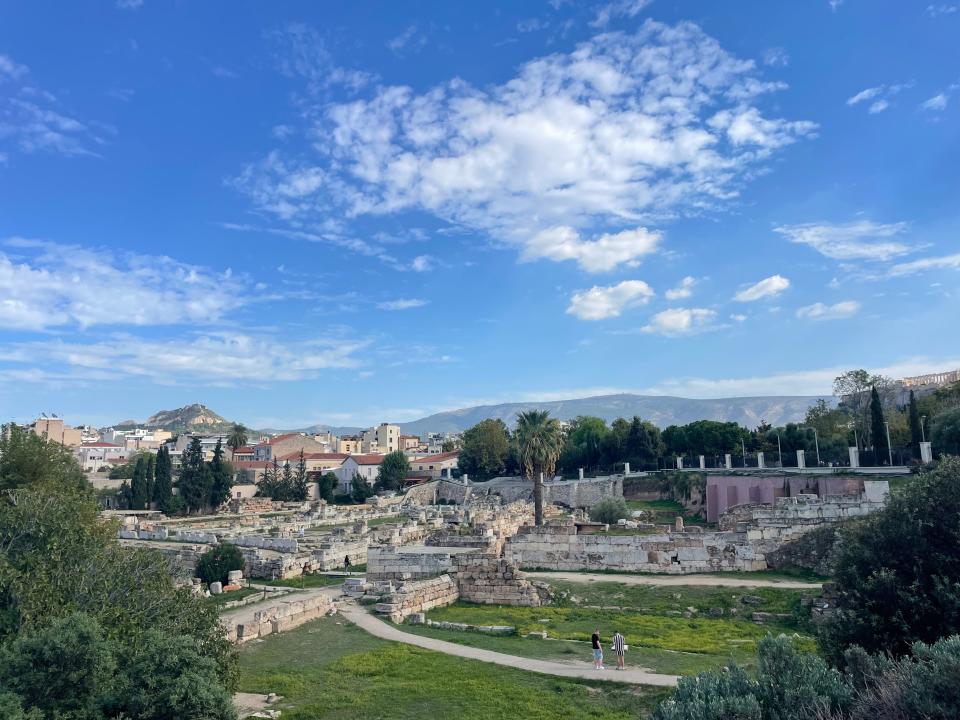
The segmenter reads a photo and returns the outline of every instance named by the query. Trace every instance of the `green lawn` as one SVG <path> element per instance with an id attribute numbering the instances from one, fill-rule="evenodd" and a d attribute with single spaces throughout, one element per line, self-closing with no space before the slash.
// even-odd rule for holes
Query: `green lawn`
<path id="1" fill-rule="evenodd" d="M 423 626 L 405 625 L 403 629 L 414 634 L 435 638 L 464 645 L 528 658 L 558 661 L 572 661 L 592 662 L 592 653 L 589 641 L 529 638 L 518 636 L 501 636 L 441 629 Z M 627 665 L 667 674 L 682 675 L 694 674 L 726 665 L 732 660 L 744 667 L 752 667 L 756 660 L 754 651 L 735 648 L 726 656 L 697 653 L 690 653 L 631 645 L 627 655 Z M 609 656 L 606 661 L 613 663 Z"/>
<path id="2" fill-rule="evenodd" d="M 284 720 L 361 720 L 372 719 L 421 720 L 425 718 L 468 720 L 498 720 L 514 716 L 526 720 L 574 720 L 582 717 L 597 720 L 626 720 L 646 717 L 650 708 L 670 692 L 664 689 L 557 678 L 445 655 L 405 645 L 379 640 L 335 617 L 319 619 L 298 629 L 243 646 L 240 652 L 240 691 L 280 694 Z"/>
<path id="3" fill-rule="evenodd" d="M 286 587 L 302 589 L 339 585 L 343 583 L 345 578 L 344 576 L 333 576 L 314 574 L 310 574 L 297 577 L 279 580 L 253 580 L 253 582 L 263 585 L 278 587 Z"/>
<path id="4" fill-rule="evenodd" d="M 632 647 L 716 656 L 715 665 L 722 665 L 727 659 L 749 657 L 754 653 L 757 642 L 769 632 L 796 633 L 795 627 L 780 622 L 761 625 L 743 619 L 694 617 L 690 619 L 625 611 L 552 606 L 538 608 L 506 607 L 457 603 L 445 608 L 437 608 L 427 613 L 427 617 L 435 621 L 446 621 L 479 625 L 507 625 L 516 627 L 521 638 L 533 631 L 546 630 L 550 638 L 587 641 L 595 627 L 599 627 L 603 636 L 609 637 L 618 629 Z M 803 636 L 800 642 L 801 648 L 813 650 L 816 645 L 812 638 Z"/>
<path id="5" fill-rule="evenodd" d="M 550 581 L 550 585 L 558 594 L 558 601 L 562 604 L 577 606 L 590 605 L 640 609 L 653 614 L 662 614 L 672 611 L 682 611 L 694 606 L 702 615 L 712 608 L 722 608 L 726 616 L 734 607 L 742 614 L 758 611 L 777 613 L 793 613 L 799 618 L 806 614 L 800 606 L 802 596 L 810 591 L 780 588 L 750 588 L 687 586 L 625 585 L 612 579 L 608 581 L 580 582 Z M 746 594 L 761 598 L 762 602 L 755 605 L 744 605 L 739 599 Z"/>
<path id="6" fill-rule="evenodd" d="M 212 595 L 207 598 L 203 598 L 204 602 L 220 607 L 229 602 L 242 600 L 252 595 L 261 594 L 263 592 L 253 588 L 241 588 L 241 589 L 223 593 L 219 595 Z"/>

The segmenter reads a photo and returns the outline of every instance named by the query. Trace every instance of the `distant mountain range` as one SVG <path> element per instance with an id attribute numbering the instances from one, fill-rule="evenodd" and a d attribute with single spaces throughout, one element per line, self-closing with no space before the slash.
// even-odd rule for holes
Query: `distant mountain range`
<path id="1" fill-rule="evenodd" d="M 819 400 L 821 396 L 768 396 L 710 399 L 692 399 L 668 396 L 653 396 L 629 394 L 616 394 L 557 401 L 518 403 L 480 406 L 438 413 L 419 420 L 400 424 L 403 434 L 420 435 L 429 432 L 460 432 L 487 418 L 501 419 L 511 426 L 520 412 L 533 409 L 549 411 L 552 416 L 562 420 L 570 420 L 580 415 L 600 417 L 609 422 L 619 417 L 630 418 L 636 414 L 662 428 L 675 424 L 683 424 L 702 419 L 736 422 L 748 428 L 756 427 L 763 421 L 776 425 L 803 420 L 808 408 Z M 830 396 L 823 397 L 832 406 L 836 400 Z"/>
<path id="2" fill-rule="evenodd" d="M 703 399 L 627 394 L 617 394 L 546 402 L 509 403 L 471 407 L 439 413 L 417 420 L 399 424 L 404 434 L 423 436 L 430 432 L 461 432 L 487 418 L 500 419 L 512 426 L 519 413 L 531 409 L 546 410 L 559 420 L 570 420 L 580 415 L 598 416 L 609 422 L 619 417 L 629 418 L 638 415 L 662 428 L 674 424 L 683 424 L 702 419 L 736 422 L 748 428 L 755 427 L 764 421 L 776 425 L 801 421 L 810 406 L 822 399 L 832 406 L 836 400 L 830 396 L 773 396 Z M 143 425 L 172 431 L 227 432 L 234 424 L 201 404 L 193 404 L 179 409 L 160 411 L 146 420 Z M 363 430 L 357 427 L 315 425 L 297 429 L 263 429 L 258 432 L 271 433 L 294 431 L 313 433 L 330 431 L 336 435 L 355 434 Z M 137 425 L 134 421 L 126 421 L 116 427 Z"/>

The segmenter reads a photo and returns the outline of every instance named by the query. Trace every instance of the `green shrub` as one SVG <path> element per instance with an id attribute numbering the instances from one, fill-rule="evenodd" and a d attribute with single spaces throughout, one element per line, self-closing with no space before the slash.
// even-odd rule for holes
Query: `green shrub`
<path id="1" fill-rule="evenodd" d="M 629 512 L 624 499 L 622 498 L 607 497 L 602 499 L 590 508 L 590 518 L 595 522 L 614 524 L 620 519 L 629 518 Z"/>
<path id="2" fill-rule="evenodd" d="M 775 637 L 768 635 L 758 644 L 758 663 L 756 679 L 752 679 L 738 666 L 681 678 L 672 699 L 661 704 L 652 716 L 654 720 L 807 720 L 838 713 L 841 718 L 851 702 L 852 690 L 843 674 L 831 669 L 816 655 L 798 651 L 786 636 Z"/>
<path id="3" fill-rule="evenodd" d="M 240 550 L 237 546 L 227 543 L 220 543 L 205 552 L 197 563 L 196 574 L 204 583 L 221 582 L 226 582 L 230 571 L 240 570 L 244 569 L 244 559 Z"/>

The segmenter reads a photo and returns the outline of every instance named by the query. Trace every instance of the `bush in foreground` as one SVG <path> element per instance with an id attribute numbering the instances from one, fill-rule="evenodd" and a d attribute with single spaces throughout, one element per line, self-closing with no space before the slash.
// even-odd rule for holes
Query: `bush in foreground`
<path id="1" fill-rule="evenodd" d="M 233 544 L 225 543 L 220 543 L 205 552 L 201 556 L 197 564 L 196 572 L 203 582 L 208 584 L 214 582 L 226 582 L 230 571 L 243 570 L 244 566 L 244 558 L 239 548 Z"/>
<path id="2" fill-rule="evenodd" d="M 590 508 L 590 518 L 595 522 L 611 524 L 616 524 L 618 520 L 629 517 L 629 513 L 624 498 L 607 497 L 602 499 Z"/>

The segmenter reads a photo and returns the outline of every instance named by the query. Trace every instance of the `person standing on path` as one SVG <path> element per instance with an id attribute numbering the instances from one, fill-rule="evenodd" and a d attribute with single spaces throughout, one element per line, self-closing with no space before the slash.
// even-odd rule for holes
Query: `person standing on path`
<path id="1" fill-rule="evenodd" d="M 593 652 L 594 665 L 595 669 L 600 670 L 605 669 L 603 665 L 603 655 L 602 646 L 600 641 L 599 628 L 596 628 L 591 637 L 591 641 Z"/>
<path id="2" fill-rule="evenodd" d="M 624 670 L 624 656 L 627 647 L 625 643 L 624 636 L 618 631 L 613 635 L 612 647 L 617 659 L 617 670 Z"/>

